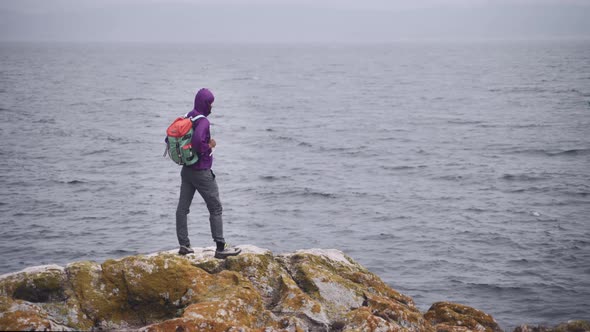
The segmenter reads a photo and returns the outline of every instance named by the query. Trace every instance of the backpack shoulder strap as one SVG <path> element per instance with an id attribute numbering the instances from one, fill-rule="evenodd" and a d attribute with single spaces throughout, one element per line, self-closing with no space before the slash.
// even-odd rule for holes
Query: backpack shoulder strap
<path id="1" fill-rule="evenodd" d="M 184 115 L 184 118 L 189 118 L 193 123 L 197 120 L 201 118 L 205 118 L 205 116 L 204 115 L 200 115 L 200 114 L 193 117 L 189 117 L 190 112 L 189 112 Z"/>
<path id="2" fill-rule="evenodd" d="M 205 116 L 203 115 L 198 115 L 194 117 L 191 117 L 190 119 L 192 123 L 193 121 L 193 123 L 199 119 L 201 118 L 205 118 Z"/>

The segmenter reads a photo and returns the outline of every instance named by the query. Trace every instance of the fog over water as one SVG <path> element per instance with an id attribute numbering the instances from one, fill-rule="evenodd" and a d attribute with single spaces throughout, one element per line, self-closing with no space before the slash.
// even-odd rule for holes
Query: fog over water
<path id="1" fill-rule="evenodd" d="M 590 2 L 581 0 L 497 0 L 493 1 L 455 0 L 428 0 L 420 1 L 398 0 L 339 1 L 333 0 L 300 1 L 286 0 L 265 1 L 225 0 L 214 1 L 192 0 L 165 1 L 161 0 L 123 0 L 87 1 L 63 0 L 10 0 L 0 2 L 0 40 L 58 41 L 191 42 L 376 42 L 422 40 L 512 40 L 590 38 Z"/>

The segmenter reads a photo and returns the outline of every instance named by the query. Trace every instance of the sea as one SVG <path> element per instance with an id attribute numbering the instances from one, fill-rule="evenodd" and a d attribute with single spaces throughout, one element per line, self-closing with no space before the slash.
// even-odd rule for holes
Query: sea
<path id="1" fill-rule="evenodd" d="M 306 248 L 334 248 L 343 251 L 400 292 L 412 297 L 422 312 L 438 301 L 454 301 L 491 313 L 503 329 L 510 330 L 520 324 L 555 324 L 573 319 L 590 319 L 590 41 L 586 40 L 446 42 L 436 41 L 360 44 L 0 43 L 0 275 L 32 266 L 87 260 L 97 261 L 178 248 L 174 219 L 179 193 L 181 168 L 163 156 L 165 129 L 176 118 L 192 110 L 195 91 L 205 86 L 215 94 L 211 131 L 218 145 L 214 152 L 214 167 L 223 205 L 225 239 L 233 245 L 252 244 L 279 254 Z M 195 196 L 189 216 L 189 232 L 193 247 L 212 247 L 207 210 L 200 196 Z"/>

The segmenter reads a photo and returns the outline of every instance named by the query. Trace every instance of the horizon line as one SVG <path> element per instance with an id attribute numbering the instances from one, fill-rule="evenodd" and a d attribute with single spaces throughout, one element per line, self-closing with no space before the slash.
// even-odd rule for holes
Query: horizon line
<path id="1" fill-rule="evenodd" d="M 0 39 L 0 43 L 41 44 L 161 44 L 184 45 L 196 45 L 200 44 L 209 45 L 291 45 L 298 44 L 303 45 L 307 44 L 312 45 L 374 45 L 405 43 L 459 43 L 514 42 L 552 42 L 567 41 L 590 42 L 590 36 L 581 35 L 579 36 L 546 37 L 482 38 L 414 38 L 410 39 L 374 40 L 367 41 L 357 40 L 250 40 L 228 40 L 204 41 L 188 40 L 184 41 L 180 40 L 81 40 L 74 39 L 70 40 L 19 39 Z"/>

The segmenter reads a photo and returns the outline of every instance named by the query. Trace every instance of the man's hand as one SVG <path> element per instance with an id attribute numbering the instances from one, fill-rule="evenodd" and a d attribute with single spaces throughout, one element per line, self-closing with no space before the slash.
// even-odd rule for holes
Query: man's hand
<path id="1" fill-rule="evenodd" d="M 215 148 L 216 146 L 216 141 L 212 138 L 211 138 L 209 143 L 209 147 L 211 148 Z"/>

